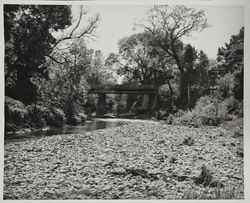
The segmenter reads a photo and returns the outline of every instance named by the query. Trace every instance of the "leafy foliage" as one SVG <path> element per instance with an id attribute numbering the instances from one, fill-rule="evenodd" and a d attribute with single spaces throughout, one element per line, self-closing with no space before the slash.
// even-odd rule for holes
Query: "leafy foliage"
<path id="1" fill-rule="evenodd" d="M 6 96 L 5 99 L 5 131 L 7 132 L 20 130 L 22 128 L 42 128 L 48 126 L 54 126 L 58 127 L 62 126 L 65 121 L 65 116 L 63 112 L 59 109 L 54 107 L 50 107 L 50 108 L 33 104 L 25 106 L 24 104 L 19 101 L 18 101 Z"/>
<path id="2" fill-rule="evenodd" d="M 230 41 L 229 43 L 225 43 L 225 47 L 218 48 L 217 60 L 218 62 L 218 69 L 225 69 L 227 74 L 228 73 L 232 73 L 234 76 L 234 90 L 233 90 L 235 98 L 241 101 L 243 98 L 243 74 L 244 54 L 244 28 L 243 26 L 240 30 L 239 34 L 231 36 Z"/>
<path id="3" fill-rule="evenodd" d="M 67 57 L 67 63 L 59 64 L 51 61 L 50 68 L 50 81 L 45 80 L 41 82 L 40 94 L 41 102 L 45 103 L 46 101 L 46 106 L 55 106 L 64 110 L 67 118 L 72 118 L 77 111 L 76 106 L 83 105 L 85 100 L 84 99 L 88 86 L 88 84 L 84 75 L 89 67 L 91 67 L 92 58 L 92 51 L 87 48 L 83 40 L 74 42 L 68 52 L 58 52 L 57 55 L 60 56 Z M 46 99 L 44 102 L 44 97 Z"/>
<path id="4" fill-rule="evenodd" d="M 119 50 L 119 54 L 115 55 L 116 54 L 111 54 L 108 59 L 109 64 L 117 64 L 119 68 L 118 70 L 118 74 L 123 75 L 130 81 L 137 81 L 143 84 L 151 84 L 158 85 L 163 84 L 169 75 L 168 71 L 172 70 L 168 66 L 171 62 L 167 56 L 162 52 L 159 52 L 159 50 L 153 46 L 153 38 L 149 32 L 145 31 L 146 32 L 131 35 L 120 40 L 118 44 Z"/>
<path id="5" fill-rule="evenodd" d="M 6 92 L 12 97 L 28 103 L 34 101 L 36 97 L 36 87 L 30 80 L 31 77 L 38 75 L 44 77 L 48 76 L 47 66 L 45 66 L 46 55 L 49 55 L 53 51 L 52 46 L 56 43 L 56 39 L 53 37 L 52 32 L 63 29 L 71 25 L 71 11 L 69 6 L 26 5 L 5 5 L 4 8 L 5 44 L 5 79 L 7 80 Z M 9 83 L 14 84 L 13 86 L 8 86 Z M 12 82 L 7 81 L 12 80 Z"/>
<path id="6" fill-rule="evenodd" d="M 219 96 L 224 97 L 222 98 L 227 98 L 233 96 L 234 93 L 233 92 L 235 84 L 235 79 L 233 75 L 234 74 L 228 73 L 222 77 L 218 80 L 218 92 Z"/>
<path id="7" fill-rule="evenodd" d="M 94 67 L 93 54 L 93 50 L 88 49 L 84 41 L 85 36 L 92 36 L 96 28 L 97 23 L 100 19 L 98 15 L 89 19 L 83 26 L 82 23 L 83 17 L 86 13 L 81 5 L 78 19 L 76 23 L 72 23 L 71 10 L 71 6 L 65 6 L 13 5 L 6 5 L 4 10 L 5 20 L 5 37 L 6 50 L 5 61 L 6 94 L 31 106 L 30 111 L 32 116 L 37 109 L 32 107 L 32 103 L 36 103 L 45 108 L 52 107 L 63 109 L 68 119 L 73 117 L 78 108 L 83 109 L 82 105 L 84 104 L 85 100 L 84 96 L 88 87 L 87 76 L 86 71 Z M 42 113 L 38 113 L 40 117 L 43 117 Z M 61 121 L 61 117 L 57 117 Z"/>
<path id="8" fill-rule="evenodd" d="M 219 100 L 214 97 L 208 96 L 204 96 L 199 99 L 196 104 L 195 108 L 190 111 L 187 111 L 180 114 L 180 113 L 173 115 L 172 120 L 173 124 L 191 125 L 195 126 L 210 125 L 214 125 L 216 126 L 222 122 L 228 119 L 228 110 L 226 106 Z"/>

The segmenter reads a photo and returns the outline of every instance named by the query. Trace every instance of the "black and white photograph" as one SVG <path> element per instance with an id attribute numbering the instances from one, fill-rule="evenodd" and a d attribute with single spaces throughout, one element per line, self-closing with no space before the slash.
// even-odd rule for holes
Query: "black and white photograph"
<path id="1" fill-rule="evenodd" d="M 3 50 L 2 73 L 3 87 L 1 91 L 3 109 L 1 110 L 3 123 L 2 136 L 2 200 L 9 200 L 245 200 L 246 195 L 245 138 L 244 112 L 246 91 L 244 76 L 245 44 L 246 6 L 243 1 L 227 1 L 198 1 L 192 4 L 182 1 L 176 4 L 166 1 L 130 2 L 94 1 L 26 1 L 22 2 L 2 1 L 2 29 Z"/>

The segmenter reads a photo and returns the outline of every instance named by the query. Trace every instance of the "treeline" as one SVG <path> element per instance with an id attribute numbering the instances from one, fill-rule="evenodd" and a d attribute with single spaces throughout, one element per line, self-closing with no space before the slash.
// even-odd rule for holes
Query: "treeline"
<path id="1" fill-rule="evenodd" d="M 188 36 L 195 32 L 204 30 L 209 26 L 204 11 L 182 6 L 154 6 L 148 11 L 146 20 L 135 26 L 140 32 L 124 38 L 118 42 L 119 52 L 110 54 L 108 61 L 110 66 L 115 65 L 119 67 L 118 71 L 121 75 L 125 76 L 124 83 L 143 84 L 151 84 L 159 88 L 160 96 L 157 109 L 158 110 L 157 119 L 166 119 L 171 123 L 178 123 L 185 124 L 190 123 L 212 125 L 216 125 L 224 120 L 232 118 L 231 114 L 242 116 L 243 102 L 243 56 L 244 28 L 242 28 L 238 34 L 232 36 L 229 43 L 226 43 L 224 47 L 219 48 L 217 61 L 212 67 L 208 56 L 202 50 L 198 50 L 190 44 L 185 44 L 182 39 Z"/>
<path id="2" fill-rule="evenodd" d="M 82 6 L 79 9 L 79 14 L 77 19 L 73 19 L 70 6 L 24 5 L 4 5 L 5 69 L 5 109 L 6 131 L 16 130 L 20 127 L 45 127 L 46 125 L 59 126 L 66 122 L 72 124 L 76 124 L 86 119 L 86 115 L 84 114 L 87 90 L 92 84 L 107 84 L 115 82 L 111 72 L 105 68 L 105 60 L 101 51 L 95 51 L 87 47 L 85 39 L 94 37 L 94 33 L 100 19 L 99 15 L 93 16 L 87 19 L 87 13 Z"/>
<path id="3" fill-rule="evenodd" d="M 86 94 L 90 86 L 115 84 L 113 68 L 118 70 L 117 74 L 124 76 L 123 83 L 137 85 L 144 84 L 153 85 L 159 89 L 159 96 L 156 110 L 158 119 L 167 119 L 169 123 L 196 124 L 217 124 L 224 120 L 237 116 L 242 116 L 243 96 L 243 60 L 244 28 L 240 30 L 239 34 L 233 35 L 230 40 L 225 46 L 218 49 L 217 63 L 211 68 L 208 57 L 202 50 L 198 50 L 190 44 L 184 44 L 183 38 L 190 35 L 194 32 L 201 31 L 209 27 L 204 11 L 182 6 L 153 6 L 147 13 L 147 18 L 135 25 L 137 30 L 135 34 L 125 37 L 118 42 L 119 52 L 110 54 L 106 60 L 100 51 L 95 51 L 87 47 L 85 38 L 93 38 L 100 19 L 99 15 L 87 18 L 87 14 L 83 7 L 79 7 L 79 14 L 77 19 L 73 19 L 70 6 L 58 5 L 4 5 L 5 69 L 5 122 L 7 131 L 17 130 L 21 126 L 39 128 L 47 125 L 60 126 L 64 123 L 76 124 L 86 119 L 86 113 L 91 114 L 96 109 L 93 99 L 87 99 Z M 108 109 L 112 111 L 114 105 L 119 113 L 134 110 L 139 114 L 141 98 L 131 95 L 125 101 L 118 96 L 109 96 L 107 103 Z"/>

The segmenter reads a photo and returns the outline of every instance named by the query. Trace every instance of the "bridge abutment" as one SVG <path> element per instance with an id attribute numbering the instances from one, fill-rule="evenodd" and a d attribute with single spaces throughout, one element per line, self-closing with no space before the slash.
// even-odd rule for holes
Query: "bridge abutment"
<path id="1" fill-rule="evenodd" d="M 158 94 L 152 94 L 151 97 L 151 101 L 150 110 L 155 110 L 157 106 L 158 98 Z"/>
<path id="2" fill-rule="evenodd" d="M 149 94 L 145 94 L 143 95 L 142 106 L 142 110 L 147 111 L 145 110 L 149 110 L 150 104 L 150 95 Z"/>
<path id="3" fill-rule="evenodd" d="M 145 94 L 143 95 L 142 106 L 142 110 L 146 111 L 150 110 L 154 110 L 157 106 L 158 96 L 157 94 Z"/>
<path id="4" fill-rule="evenodd" d="M 106 94 L 104 93 L 99 93 L 98 96 L 97 110 L 96 113 L 98 116 L 101 116 L 107 113 L 106 102 Z"/>

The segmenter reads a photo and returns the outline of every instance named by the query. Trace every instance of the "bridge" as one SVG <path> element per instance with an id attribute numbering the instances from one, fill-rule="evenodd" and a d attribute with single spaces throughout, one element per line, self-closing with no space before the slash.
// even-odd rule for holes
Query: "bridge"
<path id="1" fill-rule="evenodd" d="M 124 84 L 122 85 L 114 85 L 102 86 L 98 85 L 96 86 L 92 86 L 90 90 L 89 89 L 88 94 L 96 94 L 98 95 L 97 114 L 98 115 L 103 115 L 107 113 L 106 106 L 106 94 L 130 94 L 143 95 L 142 108 L 142 110 L 154 110 L 156 107 L 158 95 L 158 88 L 153 85 L 132 85 Z"/>
<path id="2" fill-rule="evenodd" d="M 120 85 L 106 86 L 102 86 L 96 85 L 98 86 L 94 86 L 87 92 L 90 94 L 97 94 L 101 93 L 110 94 L 156 94 L 158 93 L 158 89 L 155 86 L 151 85 L 139 85 L 135 86 L 129 85 Z"/>

